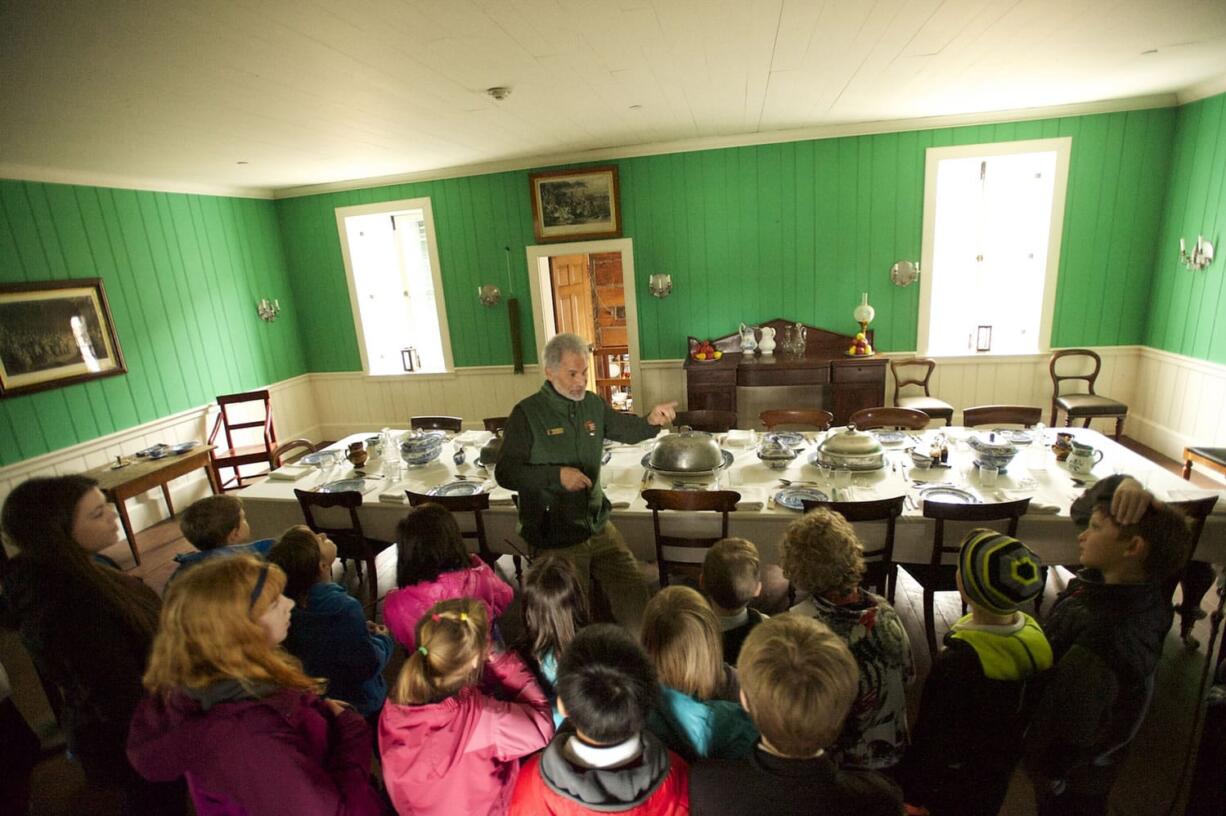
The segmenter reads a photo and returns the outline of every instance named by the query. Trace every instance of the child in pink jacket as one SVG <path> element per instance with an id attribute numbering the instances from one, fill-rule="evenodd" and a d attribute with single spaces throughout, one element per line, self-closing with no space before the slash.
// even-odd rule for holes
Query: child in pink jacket
<path id="1" fill-rule="evenodd" d="M 513 600 L 512 587 L 497 576 L 490 567 L 474 555 L 468 554 L 457 524 L 449 511 L 437 504 L 427 503 L 414 508 L 400 521 L 397 531 L 397 589 L 386 595 L 383 620 L 396 640 L 410 652 L 416 647 L 415 632 L 419 620 L 429 608 L 441 601 L 458 598 L 473 598 L 483 603 L 491 626 Z"/>
<path id="2" fill-rule="evenodd" d="M 378 729 L 384 784 L 398 812 L 416 816 L 466 814 L 473 816 L 499 816 L 507 812 L 522 758 L 548 745 L 554 731 L 551 705 L 520 657 L 510 652 L 495 655 L 488 650 L 489 625 L 484 603 L 467 598 L 441 602 L 428 610 L 416 629 L 417 646 L 405 664 L 383 710 Z M 486 695 L 478 686 L 484 666 L 484 685 L 498 688 L 507 702 Z"/>

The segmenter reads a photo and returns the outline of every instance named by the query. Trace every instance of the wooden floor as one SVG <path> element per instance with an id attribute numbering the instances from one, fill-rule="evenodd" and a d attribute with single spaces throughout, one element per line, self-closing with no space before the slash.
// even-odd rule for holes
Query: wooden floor
<path id="1" fill-rule="evenodd" d="M 1176 627 L 1168 637 L 1158 674 L 1155 699 L 1149 715 L 1134 744 L 1112 802 L 1112 813 L 1151 816 L 1168 813 L 1179 796 L 1180 777 L 1188 750 L 1199 680 L 1204 663 L 1204 648 L 1189 652 L 1179 640 Z M 49 755 L 36 770 L 34 780 L 35 795 L 31 813 L 35 816 L 58 816 L 62 814 L 108 814 L 117 812 L 116 803 L 86 786 L 78 766 L 65 759 L 51 714 L 28 661 L 14 634 L 0 631 L 0 660 L 11 674 L 15 703 L 45 737 Z M 143 563 L 136 567 L 126 544 L 117 544 L 105 553 L 160 593 L 175 565 L 173 556 L 193 549 L 182 537 L 176 521 L 170 519 L 137 535 Z M 910 710 L 914 717 L 923 681 L 931 667 L 923 633 L 922 590 L 901 571 L 894 603 L 911 637 L 918 678 L 909 695 Z M 1034 813 L 1032 793 L 1023 775 L 1017 774 L 1002 812 L 1002 816 L 1028 816 Z M 937 595 L 936 614 L 938 639 L 962 613 L 957 594 Z M 1126 439 L 1126 446 L 1177 473 L 1181 464 Z M 784 583 L 775 571 L 766 576 L 767 604 L 780 605 Z M 1055 569 L 1049 579 L 1043 610 L 1047 610 L 1069 575 Z M 1193 635 L 1203 644 L 1208 642 L 1209 630 L 1207 619 L 1198 622 Z M 1218 483 L 1194 472 L 1193 483 L 1205 487 L 1221 487 Z M 1211 592 L 1202 603 L 1208 611 L 1217 599 Z M 647 577 L 651 580 L 654 571 L 648 564 Z"/>

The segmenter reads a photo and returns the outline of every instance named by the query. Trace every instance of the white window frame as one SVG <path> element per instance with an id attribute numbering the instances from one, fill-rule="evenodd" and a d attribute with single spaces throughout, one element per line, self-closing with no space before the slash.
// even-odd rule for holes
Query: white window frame
<path id="1" fill-rule="evenodd" d="M 417 198 L 335 208 L 336 221 L 348 286 L 353 318 L 363 370 L 366 375 L 384 378 L 398 376 L 412 377 L 435 376 L 454 373 L 454 367 L 440 263 L 430 197 Z M 435 300 L 445 372 L 398 372 L 394 374 L 372 374 L 368 359 L 365 334 L 349 248 L 345 222 L 348 217 L 381 214 L 390 216 L 407 210 L 419 210 L 423 212 L 428 254 L 434 286 Z"/>
<path id="2" fill-rule="evenodd" d="M 1045 278 L 1038 339 L 1038 353 L 1045 354 L 1051 351 L 1051 338 L 1065 211 L 1069 165 L 1072 143 L 1072 137 L 927 148 L 926 155 L 921 261 L 920 291 L 917 339 L 917 351 L 924 356 L 968 356 L 946 354 L 934 355 L 929 347 L 929 328 L 932 317 L 932 285 L 936 214 L 937 174 L 941 160 L 985 156 L 992 156 L 1039 152 L 1056 152 L 1056 163 Z M 972 356 L 1018 356 L 1012 353 L 988 352 L 977 353 Z"/>

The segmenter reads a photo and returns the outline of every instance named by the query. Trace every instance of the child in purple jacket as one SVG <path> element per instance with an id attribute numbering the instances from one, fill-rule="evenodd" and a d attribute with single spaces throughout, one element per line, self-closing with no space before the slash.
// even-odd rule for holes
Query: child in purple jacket
<path id="1" fill-rule="evenodd" d="M 350 707 L 317 695 L 318 682 L 304 674 L 299 663 L 279 647 L 288 630 L 293 601 L 281 594 L 287 580 L 281 568 L 245 555 L 209 561 L 186 572 L 169 589 L 144 682 L 149 694 L 138 706 L 129 731 L 127 753 L 134 768 L 150 781 L 165 781 L 186 777 L 198 816 L 256 816 L 287 812 L 300 816 L 371 816 L 387 812 L 369 782 L 370 734 L 364 719 Z"/>
<path id="2" fill-rule="evenodd" d="M 513 589 L 476 556 L 468 553 L 459 529 L 450 512 L 438 504 L 426 503 L 412 509 L 397 525 L 397 588 L 387 595 L 383 611 L 384 621 L 396 640 L 411 652 L 416 646 L 415 631 L 418 621 L 427 610 L 440 601 L 464 597 L 475 598 L 486 605 L 488 622 L 492 625 L 513 600 Z"/>

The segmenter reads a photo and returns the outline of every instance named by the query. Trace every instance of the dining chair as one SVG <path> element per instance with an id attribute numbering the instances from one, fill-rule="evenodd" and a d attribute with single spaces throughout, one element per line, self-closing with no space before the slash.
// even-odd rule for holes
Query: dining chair
<path id="1" fill-rule="evenodd" d="M 642 496 L 652 514 L 657 564 L 661 588 L 669 585 L 670 567 L 697 582 L 706 551 L 720 539 L 728 537 L 729 523 L 728 515 L 735 510 L 741 496 L 737 491 L 692 491 L 649 489 L 642 492 Z M 715 537 L 671 535 L 661 531 L 660 511 L 697 512 L 721 513 L 720 535 Z"/>
<path id="2" fill-rule="evenodd" d="M 376 605 L 379 596 L 375 554 L 390 546 L 391 542 L 370 538 L 364 533 L 357 511 L 362 504 L 362 494 L 357 491 L 346 491 L 331 493 L 323 493 L 294 489 L 294 493 L 301 507 L 306 525 L 314 532 L 326 534 L 337 546 L 337 556 L 344 563 L 353 560 L 360 587 L 363 580 L 363 565 L 365 569 L 369 599 L 366 607 L 368 619 L 374 620 Z M 350 523 L 348 527 L 334 526 L 321 523 L 317 520 L 316 511 L 338 509 L 347 511 Z"/>
<path id="3" fill-rule="evenodd" d="M 1216 574 L 1209 563 L 1195 559 L 1194 555 L 1207 520 L 1218 500 L 1218 496 L 1211 495 L 1201 499 L 1168 502 L 1168 505 L 1183 512 L 1189 519 L 1190 542 L 1184 566 L 1167 582 L 1168 595 L 1172 596 L 1177 585 L 1181 590 L 1181 603 L 1174 607 L 1180 618 L 1180 637 L 1188 650 L 1195 650 L 1199 644 L 1191 635 L 1195 622 L 1205 616 L 1200 602 L 1213 584 Z"/>
<path id="4" fill-rule="evenodd" d="M 460 513 L 472 512 L 474 520 L 474 530 L 461 531 L 461 537 L 476 541 L 478 555 L 487 564 L 493 567 L 499 557 L 488 547 L 483 517 L 483 513 L 489 509 L 489 493 L 485 492 L 464 496 L 439 496 L 417 493 L 410 490 L 405 490 L 410 506 L 415 507 L 425 503 L 435 503 L 445 508 L 454 516 Z"/>
<path id="5" fill-rule="evenodd" d="M 462 431 L 463 418 L 456 416 L 412 416 L 410 420 L 410 428 L 416 430 L 442 430 L 454 433 L 458 433 Z"/>
<path id="6" fill-rule="evenodd" d="M 1114 440 L 1119 441 L 1128 409 L 1124 403 L 1096 394 L 1095 383 L 1101 369 L 1101 357 L 1091 349 L 1065 349 L 1053 352 L 1049 364 L 1049 371 L 1053 385 L 1053 393 L 1051 407 L 1051 426 L 1056 427 L 1059 411 L 1064 410 L 1066 417 L 1066 426 L 1071 426 L 1074 419 L 1084 419 L 1083 427 L 1089 427 L 1092 419 L 1098 417 L 1115 418 Z M 1067 359 L 1086 358 L 1093 363 L 1089 372 L 1070 374 L 1058 374 L 1057 369 L 1058 360 Z M 1064 382 L 1071 380 L 1086 380 L 1088 393 L 1060 394 Z M 1081 367 L 1084 368 L 1085 360 L 1080 360 Z"/>
<path id="7" fill-rule="evenodd" d="M 930 656 L 935 656 L 937 652 L 934 603 L 936 592 L 958 592 L 955 578 L 957 563 L 946 563 L 945 556 L 957 556 L 960 550 L 960 536 L 954 545 L 946 544 L 946 522 L 981 523 L 1007 520 L 1007 535 L 1016 537 L 1020 517 L 1026 512 L 1030 501 L 1029 497 L 1015 501 L 987 504 L 959 504 L 931 501 L 923 501 L 923 515 L 935 522 L 930 558 L 927 564 L 900 563 L 899 568 L 913 578 L 923 589 L 924 622 L 926 638 Z"/>
<path id="8" fill-rule="evenodd" d="M 501 433 L 505 428 L 509 417 L 505 416 L 499 417 L 488 417 L 483 419 L 484 430 L 496 434 Z"/>
<path id="9" fill-rule="evenodd" d="M 895 597 L 897 578 L 897 566 L 893 560 L 896 523 L 903 510 L 905 495 L 897 497 L 858 502 L 852 501 L 824 501 L 802 500 L 805 513 L 817 508 L 823 508 L 840 514 L 850 523 L 884 522 L 884 537 L 880 547 L 864 550 L 865 572 L 860 586 L 871 587 L 893 604 Z"/>
<path id="10" fill-rule="evenodd" d="M 790 429 L 798 426 L 820 430 L 827 430 L 832 423 L 834 418 L 830 412 L 818 409 L 812 410 L 790 409 L 772 409 L 760 413 L 759 418 L 768 432 L 784 426 Z"/>
<path id="11" fill-rule="evenodd" d="M 738 419 L 735 412 L 715 410 L 678 411 L 673 422 L 674 427 L 688 426 L 692 429 L 712 433 L 724 433 L 736 427 Z"/>
<path id="12" fill-rule="evenodd" d="M 922 430 L 926 428 L 931 418 L 921 410 L 910 408 L 888 407 L 871 407 L 858 410 L 849 417 L 848 424 L 853 425 L 860 430 L 887 428 L 911 430 Z"/>
<path id="13" fill-rule="evenodd" d="M 215 399 L 220 411 L 207 441 L 211 445 L 216 445 L 219 432 L 224 429 L 225 445 L 212 448 L 210 452 L 210 464 L 214 477 L 214 482 L 223 491 L 244 488 L 243 480 L 266 475 L 273 466 L 272 455 L 276 437 L 270 406 L 270 393 L 267 389 L 219 396 Z M 268 469 L 255 474 L 244 475 L 240 470 L 243 465 L 267 464 Z M 252 431 L 258 428 L 263 432 L 259 443 L 238 444 Z M 234 470 L 231 479 L 223 480 L 220 473 L 223 468 Z"/>
<path id="14" fill-rule="evenodd" d="M 931 395 L 929 383 L 936 365 L 935 361 L 929 358 L 910 357 L 912 358 L 890 359 L 889 364 L 894 383 L 894 406 L 910 408 L 922 411 L 934 420 L 943 419 L 946 425 L 951 425 L 954 409 L 952 405 Z M 902 388 L 917 384 L 922 390 L 922 394 L 901 395 Z"/>
<path id="15" fill-rule="evenodd" d="M 1041 421 L 1043 411 L 1042 407 L 1013 405 L 993 404 L 967 408 L 963 410 L 963 427 L 977 427 L 987 425 L 1000 425 L 1004 424 L 1019 425 L 1029 428 Z"/>
<path id="16" fill-rule="evenodd" d="M 272 454 L 272 468 L 278 468 L 285 464 L 294 462 L 309 453 L 314 452 L 316 448 L 315 444 L 304 438 L 297 438 L 277 445 Z"/>

